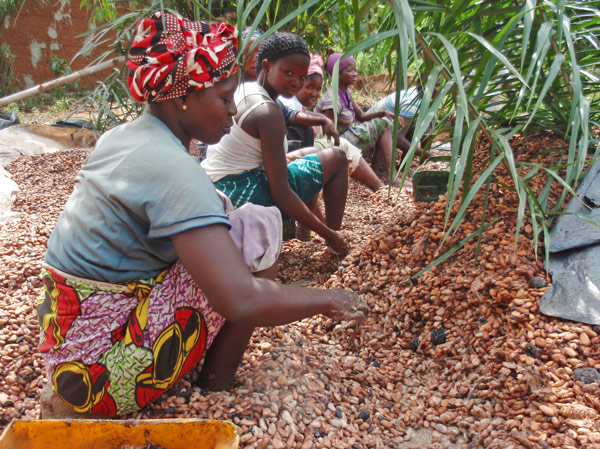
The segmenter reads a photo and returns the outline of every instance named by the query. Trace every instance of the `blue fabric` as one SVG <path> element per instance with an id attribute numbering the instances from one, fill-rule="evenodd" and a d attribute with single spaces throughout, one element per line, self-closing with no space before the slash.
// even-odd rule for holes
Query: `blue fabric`
<path id="1" fill-rule="evenodd" d="M 254 169 L 239 174 L 227 175 L 214 183 L 217 188 L 225 193 L 231 200 L 235 208 L 249 202 L 265 206 L 276 206 L 271 197 L 266 172 L 261 169 Z M 305 203 L 313 199 L 322 189 L 322 169 L 320 161 L 316 154 L 311 154 L 293 161 L 288 166 L 288 180 L 291 187 Z M 280 209 L 284 221 L 290 218 Z"/>
<path id="2" fill-rule="evenodd" d="M 156 276 L 164 269 L 175 263 L 177 255 L 169 236 L 197 227 L 218 224 L 229 225 L 222 203 L 212 183 L 201 167 L 200 162 L 189 154 L 184 146 L 159 119 L 148 113 L 131 122 L 117 127 L 102 136 L 79 173 L 76 186 L 49 240 L 45 260 L 49 265 L 76 276 L 106 282 L 119 283 Z"/>
<path id="3" fill-rule="evenodd" d="M 279 97 L 276 101 L 277 105 L 279 106 L 282 111 L 285 120 L 286 126 L 291 126 L 295 124 L 295 118 L 298 112 L 300 112 L 293 109 L 283 102 L 282 102 Z"/>
<path id="4" fill-rule="evenodd" d="M 277 98 L 276 102 L 282 111 L 285 119 L 286 127 L 286 135 L 288 143 L 288 152 L 296 149 L 310 147 L 314 146 L 314 132 L 313 128 L 309 126 L 297 125 L 295 122 L 296 113 L 303 112 L 303 106 L 296 97 L 286 98 L 281 96 Z M 293 146 L 296 141 L 296 147 Z"/>
<path id="5" fill-rule="evenodd" d="M 414 117 L 418 112 L 421 102 L 419 89 L 412 87 L 408 89 L 400 92 L 399 106 L 400 108 L 399 115 L 403 117 L 410 118 Z M 395 108 L 395 92 L 383 98 L 373 105 L 367 112 L 368 113 L 379 112 L 385 110 L 394 113 Z"/>
<path id="6" fill-rule="evenodd" d="M 295 96 L 288 98 L 281 96 L 280 95 L 277 99 L 277 103 L 286 107 L 296 112 L 305 112 L 304 107 L 297 98 L 296 96 Z"/>

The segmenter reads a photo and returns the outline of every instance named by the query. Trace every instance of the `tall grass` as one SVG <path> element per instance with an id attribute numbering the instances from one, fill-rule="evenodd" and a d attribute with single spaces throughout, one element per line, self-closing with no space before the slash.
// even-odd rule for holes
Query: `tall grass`
<path id="1" fill-rule="evenodd" d="M 389 0 L 384 3 L 374 0 L 275 0 L 205 1 L 191 0 L 116 2 L 84 0 L 83 4 L 100 11 L 110 20 L 98 26 L 90 43 L 114 42 L 114 52 L 124 53 L 132 34 L 135 21 L 153 10 L 173 8 L 190 17 L 210 19 L 220 16 L 241 26 L 261 27 L 270 33 L 282 28 L 303 35 L 311 48 L 325 54 L 333 50 L 341 50 L 347 55 L 367 55 L 372 67 L 379 67 L 392 75 L 397 91 L 408 87 L 408 73 L 414 73 L 422 92 L 421 107 L 416 119 L 411 149 L 400 163 L 401 175 L 406 178 L 419 141 L 431 127 L 451 136 L 450 174 L 447 197 L 447 236 L 453 235 L 465 218 L 467 208 L 477 192 L 486 187 L 500 165 L 508 167 L 519 202 L 515 243 L 525 220 L 532 224 L 536 254 L 540 239 L 548 252 L 548 231 L 567 194 L 571 193 L 584 174 L 585 162 L 590 153 L 597 158 L 600 148 L 596 134 L 591 131 L 600 121 L 600 0 L 459 0 L 452 2 L 437 0 Z M 510 145 L 512 135 L 552 129 L 567 141 L 566 164 L 530 168 L 527 163 L 518 161 Z M 116 102 L 120 109 L 136 114 L 139 109 L 123 107 L 130 102 L 122 84 L 122 74 L 115 73 L 101 88 L 107 93 L 115 86 L 117 94 L 96 96 L 101 111 L 109 111 L 106 102 Z M 554 180 L 564 187 L 559 204 L 550 210 L 548 187 L 536 195 L 530 187 L 532 180 L 539 177 L 549 187 Z M 474 173 L 473 154 L 476 142 L 482 137 L 491 141 L 489 160 Z M 456 215 L 450 214 L 455 203 L 461 204 Z M 331 83 L 337 86 L 338 76 L 335 72 Z M 110 119 L 125 119 L 128 114 Z"/>

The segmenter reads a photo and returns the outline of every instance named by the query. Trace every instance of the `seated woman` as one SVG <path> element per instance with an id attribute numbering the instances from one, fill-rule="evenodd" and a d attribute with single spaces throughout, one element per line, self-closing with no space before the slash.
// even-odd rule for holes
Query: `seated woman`
<path id="1" fill-rule="evenodd" d="M 216 186 L 230 197 L 235 207 L 250 202 L 267 206 L 276 205 L 285 216 L 294 219 L 325 239 L 328 245 L 337 252 L 347 253 L 348 247 L 340 231 L 348 190 L 347 162 L 345 154 L 338 149 L 329 148 L 296 160 L 288 165 L 286 159 L 287 147 L 285 121 L 281 110 L 275 102 L 279 94 L 290 98 L 302 87 L 309 64 L 309 54 L 306 42 L 299 36 L 284 32 L 271 35 L 262 42 L 257 55 L 258 82 L 245 82 L 239 86 L 234 98 L 238 111 L 230 134 L 224 136 L 218 144 L 209 146 L 206 160 L 202 161 L 202 166 Z M 325 208 L 325 219 L 314 214 L 318 209 L 317 196 L 322 189 Z"/>
<path id="2" fill-rule="evenodd" d="M 78 181 L 49 239 L 43 272 L 44 292 L 37 306 L 42 334 L 40 346 L 53 390 L 77 412 L 114 416 L 136 411 L 160 397 L 189 371 L 201 366 L 199 385 L 212 389 L 226 388 L 232 381 L 255 326 L 275 326 L 323 313 L 338 319 L 364 319 L 364 306 L 357 297 L 344 291 L 288 287 L 273 281 L 281 237 L 281 219 L 278 209 L 252 205 L 227 215 L 221 198 L 195 158 L 187 152 L 192 138 L 216 143 L 230 129 L 236 110 L 232 97 L 238 84 L 236 72 L 237 34 L 233 26 L 225 24 L 215 26 L 158 12 L 139 23 L 127 63 L 130 73 L 127 81 L 134 100 L 149 103 L 149 112 L 129 123 L 116 127 L 102 136 L 78 175 Z"/>
<path id="3" fill-rule="evenodd" d="M 352 97 L 350 86 L 355 85 L 358 78 L 354 57 L 349 57 L 339 61 L 339 83 L 337 120 L 337 125 L 340 135 L 362 150 L 365 159 L 370 160 L 373 166 L 377 166 L 377 161 L 382 158 L 387 171 L 391 168 L 392 155 L 395 147 L 392 135 L 391 121 L 395 115 L 386 110 L 372 113 L 365 113 Z M 315 110 L 324 114 L 334 121 L 334 111 L 333 92 L 330 86 L 316 104 Z M 327 72 L 332 76 L 335 63 L 341 58 L 342 53 L 333 53 L 327 60 Z M 400 117 L 400 128 L 405 124 Z"/>
<path id="4" fill-rule="evenodd" d="M 277 101 L 284 111 L 287 127 L 287 138 L 292 139 L 310 136 L 303 143 L 303 147 L 309 147 L 288 154 L 288 161 L 317 150 L 328 148 L 335 144 L 347 155 L 350 176 L 373 191 L 376 191 L 385 186 L 362 156 L 361 150 L 356 147 L 344 138 L 340 138 L 332 121 L 325 115 L 311 110 L 320 96 L 323 82 L 322 59 L 319 55 L 311 55 L 311 60 L 304 85 L 294 97 L 288 99 L 280 97 Z M 334 142 L 336 136 L 339 142 Z"/>
<path id="5" fill-rule="evenodd" d="M 415 121 L 415 117 L 419 110 L 421 102 L 421 92 L 419 88 L 415 87 L 409 87 L 408 89 L 400 91 L 399 98 L 399 109 L 398 113 L 400 117 L 404 118 L 405 124 L 399 129 L 396 140 L 397 147 L 405 154 L 409 150 L 414 129 Z M 367 113 L 372 113 L 389 110 L 393 115 L 395 111 L 395 102 L 396 92 L 392 92 L 378 101 L 368 109 Z M 420 147 L 416 149 L 416 154 L 424 158 L 432 156 L 427 150 L 423 156 L 423 149 L 428 147 L 434 136 L 428 136 L 420 143 Z M 437 92 L 437 87 L 434 91 L 435 96 Z"/>

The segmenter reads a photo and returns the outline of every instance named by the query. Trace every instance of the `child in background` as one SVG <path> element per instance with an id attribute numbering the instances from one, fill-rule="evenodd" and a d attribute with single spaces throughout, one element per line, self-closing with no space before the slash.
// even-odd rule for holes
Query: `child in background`
<path id="1" fill-rule="evenodd" d="M 416 87 L 412 87 L 400 91 L 399 106 L 400 108 L 399 115 L 408 119 L 411 119 L 418 113 L 421 101 L 420 96 L 420 90 Z M 396 93 L 393 92 L 376 102 L 367 112 L 369 113 L 378 112 L 386 110 L 394 113 L 395 109 L 395 97 Z"/>
<path id="2" fill-rule="evenodd" d="M 400 91 L 399 100 L 399 116 L 405 119 L 405 125 L 399 128 L 396 143 L 397 147 L 405 154 L 410 147 L 410 140 L 414 131 L 414 119 L 419 110 L 421 102 L 421 91 L 416 87 L 411 87 L 407 89 Z M 395 101 L 396 91 L 381 99 L 372 106 L 367 112 L 374 113 L 384 111 L 388 111 L 394 114 L 395 110 Z M 427 147 L 426 141 L 432 137 L 429 137 L 423 141 L 421 147 Z M 422 156 L 422 149 L 417 149 L 416 154 Z M 427 151 L 425 157 L 431 156 Z"/>
<path id="3" fill-rule="evenodd" d="M 348 244 L 340 232 L 348 189 L 347 162 L 345 155 L 337 148 L 329 148 L 288 163 L 286 159 L 287 145 L 285 121 L 280 107 L 275 103 L 278 96 L 293 97 L 303 85 L 310 61 L 310 56 L 306 42 L 301 37 L 291 33 L 279 32 L 269 36 L 262 42 L 257 55 L 257 66 L 258 78 L 256 82 L 246 82 L 239 86 L 233 99 L 237 112 L 230 134 L 225 135 L 218 144 L 209 146 L 206 158 L 201 165 L 216 186 L 230 197 L 235 207 L 250 202 L 266 206 L 276 205 L 284 215 L 284 219 L 291 218 L 320 235 L 333 250 L 344 254 L 348 252 Z M 324 221 L 316 214 L 318 195 L 322 189 L 325 206 Z"/>
<path id="4" fill-rule="evenodd" d="M 330 140 L 332 140 L 335 145 L 339 145 L 339 134 L 332 121 L 322 114 L 306 110 L 296 96 L 288 98 L 279 95 L 276 102 L 282 109 L 286 123 L 286 134 L 288 142 L 288 155 L 295 150 L 314 146 L 315 136 L 317 128 Z M 319 55 L 315 55 L 311 53 L 309 66 L 306 79 L 307 80 L 314 76 L 316 70 L 320 70 L 322 80 L 322 59 Z M 326 147 L 333 146 L 328 144 Z"/>
<path id="5" fill-rule="evenodd" d="M 259 45 L 256 46 L 248 56 L 248 54 L 253 44 L 258 38 L 265 33 L 257 27 L 250 35 L 251 27 L 245 27 L 242 31 L 242 40 L 246 41 L 249 37 L 249 41 L 242 51 L 242 61 L 244 61 L 244 74 L 243 81 L 256 81 L 257 77 L 256 68 L 256 54 L 257 56 Z"/>
<path id="6" fill-rule="evenodd" d="M 354 58 L 350 57 L 340 60 L 342 53 L 337 52 L 330 55 L 327 61 L 327 72 L 332 76 L 335 63 L 339 60 L 339 80 L 337 126 L 341 136 L 345 138 L 360 149 L 365 159 L 370 160 L 373 166 L 377 166 L 377 162 L 381 157 L 385 164 L 386 169 L 391 169 L 395 172 L 395 167 L 391 167 L 392 155 L 395 148 L 392 136 L 392 130 L 391 126 L 394 114 L 388 111 L 382 111 L 371 113 L 365 113 L 353 98 L 349 88 L 357 83 L 358 75 Z M 325 93 L 316 104 L 315 110 L 324 114 L 333 121 L 334 119 L 333 87 L 329 87 Z M 404 126 L 404 120 L 400 118 L 400 127 Z"/>
<path id="7" fill-rule="evenodd" d="M 348 159 L 350 176 L 373 191 L 376 191 L 384 186 L 383 182 L 377 176 L 363 157 L 360 149 L 353 145 L 346 138 L 339 138 L 339 143 L 333 142 L 323 131 L 326 127 L 320 126 L 322 121 L 326 119 L 328 127 L 334 127 L 333 122 L 323 114 L 306 110 L 314 106 L 320 96 L 323 82 L 322 56 L 311 54 L 311 59 L 306 79 L 303 86 L 295 97 L 289 98 L 280 97 L 277 101 L 284 109 L 284 114 L 287 121 L 291 114 L 285 112 L 285 107 L 296 112 L 290 125 L 288 121 L 287 136 L 290 140 L 309 133 L 313 138 L 311 144 L 302 146 L 315 148 L 306 148 L 288 154 L 288 160 L 308 154 L 313 151 L 330 147 L 334 143 L 345 153 Z M 304 120 L 304 125 L 297 124 L 299 120 Z M 308 114 L 305 120 L 304 114 Z"/>

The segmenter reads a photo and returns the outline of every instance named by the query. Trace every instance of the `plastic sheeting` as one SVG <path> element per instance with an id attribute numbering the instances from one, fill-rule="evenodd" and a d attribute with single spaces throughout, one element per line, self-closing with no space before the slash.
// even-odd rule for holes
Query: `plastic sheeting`
<path id="1" fill-rule="evenodd" d="M 20 123 L 19 119 L 16 113 L 14 112 L 10 112 L 12 113 L 0 113 L 0 130 L 4 129 L 10 126 L 16 125 Z"/>
<path id="2" fill-rule="evenodd" d="M 569 214 L 560 217 L 551 232 L 550 256 L 548 269 L 552 277 L 552 285 L 541 299 L 540 311 L 547 315 L 595 325 L 600 325 L 600 163 L 596 161 L 576 191 L 578 198 L 571 199 L 564 211 Z"/>

